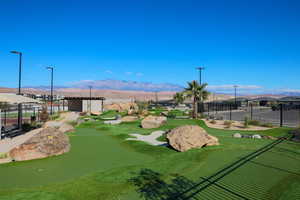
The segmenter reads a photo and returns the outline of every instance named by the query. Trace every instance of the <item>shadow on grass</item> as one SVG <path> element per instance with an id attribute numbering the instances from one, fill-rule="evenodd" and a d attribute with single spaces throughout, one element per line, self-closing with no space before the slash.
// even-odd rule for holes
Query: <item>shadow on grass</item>
<path id="1" fill-rule="evenodd" d="M 185 177 L 178 175 L 175 174 L 173 179 L 169 182 L 171 183 L 166 183 L 162 178 L 162 174 L 159 173 L 151 170 L 152 169 L 142 169 L 141 171 L 137 173 L 135 177 L 129 179 L 128 181 L 138 188 L 135 190 L 141 195 L 139 196 L 146 200 L 154 200 L 171 199 L 174 195 L 184 191 L 194 186 L 195 184 L 194 182 L 190 180 Z"/>

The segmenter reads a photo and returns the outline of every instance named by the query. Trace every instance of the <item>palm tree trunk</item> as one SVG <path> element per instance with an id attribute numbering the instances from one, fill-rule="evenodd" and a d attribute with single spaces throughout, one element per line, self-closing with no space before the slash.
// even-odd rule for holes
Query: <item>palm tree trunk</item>
<path id="1" fill-rule="evenodd" d="M 194 97 L 193 100 L 193 118 L 197 118 L 196 109 L 196 97 Z"/>

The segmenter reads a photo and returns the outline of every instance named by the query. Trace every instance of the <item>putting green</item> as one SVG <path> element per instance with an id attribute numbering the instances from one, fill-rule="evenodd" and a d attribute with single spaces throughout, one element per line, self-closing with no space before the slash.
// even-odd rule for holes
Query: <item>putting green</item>
<path id="1" fill-rule="evenodd" d="M 70 152 L 66 154 L 45 159 L 11 163 L 9 164 L 0 165 L 0 184 L 1 188 L 6 187 L 25 187 L 49 184 L 64 181 L 85 175 L 97 171 L 103 171 L 109 169 L 132 165 L 140 164 L 153 159 L 149 156 L 129 150 L 121 146 L 119 142 L 111 137 L 102 132 L 87 128 L 79 128 L 70 138 L 72 147 Z"/>
<path id="2" fill-rule="evenodd" d="M 199 181 L 199 177 L 206 177 L 225 167 L 230 163 L 270 142 L 269 140 L 236 139 L 230 136 L 237 131 L 218 130 L 206 127 L 203 122 L 196 120 L 168 120 L 167 124 L 157 129 L 146 130 L 139 127 L 140 122 L 127 123 L 123 123 L 119 125 L 108 125 L 104 124 L 99 121 L 91 122 L 86 122 L 79 126 L 74 133 L 70 133 L 70 138 L 72 147 L 70 152 L 60 156 L 52 157 L 45 159 L 13 163 L 0 165 L 0 200 L 33 200 L 37 199 L 50 200 L 93 200 L 97 199 L 106 200 L 113 200 L 126 199 L 130 200 L 141 199 L 140 194 L 135 190 L 138 189 L 128 182 L 129 179 L 136 176 L 142 169 L 149 169 L 160 174 L 163 181 L 170 181 L 177 175 L 183 176 L 192 181 Z M 162 147 L 152 146 L 142 142 L 134 141 L 124 141 L 130 133 L 148 134 L 156 130 L 165 130 L 187 124 L 195 125 L 199 124 L 207 130 L 209 134 L 215 135 L 219 138 L 221 145 L 199 149 L 194 149 L 186 152 L 180 153 L 166 147 Z M 278 136 L 285 135 L 289 129 L 274 129 L 274 130 L 255 132 L 244 132 L 251 134 L 255 133 Z M 262 190 L 262 194 L 268 194 L 270 190 L 278 191 L 274 184 L 269 185 L 266 178 L 266 187 Z M 298 190 L 299 180 L 295 179 L 291 188 L 282 188 L 281 191 L 293 191 Z M 239 180 L 239 176 L 231 177 L 227 180 Z M 258 176 L 254 176 L 255 180 L 260 180 Z M 247 176 L 247 172 L 242 174 Z M 280 180 L 275 182 L 280 184 Z M 276 195 L 279 198 L 281 194 Z"/>

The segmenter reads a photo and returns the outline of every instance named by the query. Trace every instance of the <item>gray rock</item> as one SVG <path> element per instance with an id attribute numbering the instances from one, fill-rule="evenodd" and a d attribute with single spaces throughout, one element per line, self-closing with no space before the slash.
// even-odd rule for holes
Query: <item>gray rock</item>
<path id="1" fill-rule="evenodd" d="M 236 133 L 232 135 L 232 137 L 237 138 L 242 138 L 242 135 L 240 133 Z"/>
<path id="2" fill-rule="evenodd" d="M 121 123 L 123 121 L 121 120 L 107 120 L 109 121 L 104 121 L 104 124 L 116 125 Z"/>
<path id="3" fill-rule="evenodd" d="M 256 134 L 251 137 L 254 139 L 262 139 L 262 137 L 260 135 Z"/>

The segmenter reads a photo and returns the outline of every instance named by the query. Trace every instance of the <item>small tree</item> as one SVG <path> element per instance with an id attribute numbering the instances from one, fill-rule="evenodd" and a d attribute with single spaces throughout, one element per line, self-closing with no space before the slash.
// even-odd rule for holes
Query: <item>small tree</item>
<path id="1" fill-rule="evenodd" d="M 184 102 L 185 98 L 184 93 L 180 92 L 177 92 L 173 97 L 173 98 L 175 101 L 177 105 L 182 104 Z"/>
<path id="2" fill-rule="evenodd" d="M 47 110 L 48 110 L 46 105 L 45 104 L 42 108 L 42 110 L 40 114 L 40 118 L 42 122 L 46 122 L 49 118 L 49 115 Z"/>
<path id="3" fill-rule="evenodd" d="M 193 118 L 197 118 L 197 103 L 207 99 L 209 94 L 210 93 L 206 90 L 205 89 L 207 85 L 206 83 L 200 85 L 197 81 L 193 80 L 195 81 L 189 82 L 188 81 L 188 86 L 189 87 L 185 88 L 184 94 L 188 97 L 192 98 L 193 102 Z"/>

